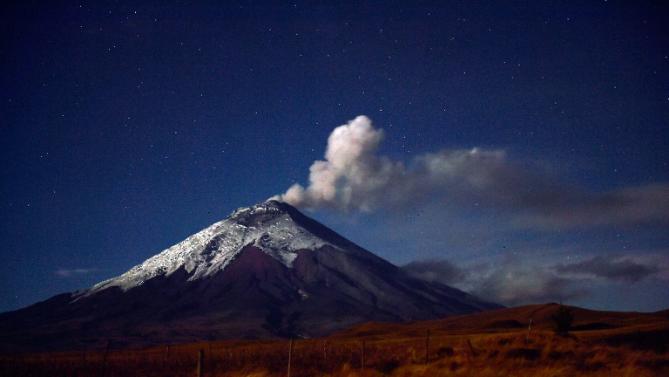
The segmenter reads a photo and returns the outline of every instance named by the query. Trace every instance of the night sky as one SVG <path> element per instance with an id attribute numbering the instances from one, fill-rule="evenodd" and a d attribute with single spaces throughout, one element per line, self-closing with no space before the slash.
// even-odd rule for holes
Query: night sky
<path id="1" fill-rule="evenodd" d="M 296 182 L 309 190 L 309 167 L 324 158 L 329 135 L 338 126 L 363 122 L 378 142 L 364 156 L 363 166 L 391 166 L 397 174 L 374 189 L 354 185 L 355 202 L 344 202 L 339 195 L 323 203 L 309 198 L 299 203 L 306 212 L 355 242 L 418 275 L 442 281 L 508 305 L 560 301 L 592 308 L 651 311 L 669 307 L 669 10 L 662 2 L 626 1 L 477 3 L 467 1 L 445 4 L 368 2 L 339 5 L 232 3 L 206 6 L 188 2 L 76 3 L 2 5 L 0 128 L 0 311 L 14 309 L 112 277 L 229 214 L 233 210 L 283 193 Z M 427 171 L 424 160 L 437 154 L 438 169 L 448 165 L 448 179 Z M 349 172 L 340 172 L 337 191 L 355 179 Z"/>

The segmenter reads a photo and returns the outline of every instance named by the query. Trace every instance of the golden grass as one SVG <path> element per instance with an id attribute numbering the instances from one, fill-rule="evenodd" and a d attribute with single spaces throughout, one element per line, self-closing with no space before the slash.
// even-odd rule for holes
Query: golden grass
<path id="1" fill-rule="evenodd" d="M 582 376 L 602 377 L 625 376 L 634 377 L 657 376 L 669 376 L 669 353 L 664 349 L 645 349 L 634 343 L 608 346 L 607 341 L 621 334 L 621 330 L 589 331 L 566 337 L 560 337 L 547 330 L 535 331 L 526 340 L 526 331 L 517 330 L 507 332 L 448 335 L 439 332 L 429 340 L 429 361 L 425 363 L 425 335 L 411 337 L 393 336 L 368 338 L 329 338 L 295 341 L 292 362 L 292 377 L 313 376 L 343 377 L 348 376 L 478 376 L 482 377 L 503 376 L 537 376 L 541 377 Z M 102 376 L 106 377 L 127 376 L 195 376 L 198 350 L 204 350 L 203 375 L 208 377 L 233 376 L 286 376 L 289 341 L 224 341 L 132 350 L 32 354 L 0 357 L 0 376 Z M 364 340 L 365 368 L 360 368 Z M 666 336 L 666 332 L 648 334 L 648 336 Z"/>

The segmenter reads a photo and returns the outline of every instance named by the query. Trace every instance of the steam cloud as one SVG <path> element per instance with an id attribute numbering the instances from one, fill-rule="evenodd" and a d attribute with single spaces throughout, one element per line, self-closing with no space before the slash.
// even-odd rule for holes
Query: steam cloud
<path id="1" fill-rule="evenodd" d="M 520 161 L 511 161 L 504 150 L 475 148 L 471 149 L 448 149 L 416 156 L 407 163 L 396 161 L 377 153 L 384 136 L 383 130 L 374 128 L 370 119 L 362 114 L 346 124 L 335 128 L 328 138 L 325 159 L 314 161 L 310 168 L 308 185 L 293 184 L 285 193 L 274 197 L 298 207 L 309 209 L 329 208 L 344 211 L 372 212 L 380 208 L 388 210 L 428 204 L 472 205 L 499 208 L 513 214 L 516 221 L 528 226 L 545 228 L 650 223 L 669 224 L 669 184 L 656 184 L 627 188 L 601 193 L 567 185 L 537 169 L 530 169 Z"/>
<path id="2" fill-rule="evenodd" d="M 505 153 L 499 150 L 489 151 L 476 148 L 469 150 L 446 150 L 416 157 L 408 167 L 402 161 L 394 161 L 384 156 L 377 155 L 377 150 L 384 136 L 383 130 L 373 128 L 370 118 L 360 115 L 345 125 L 337 127 L 329 136 L 324 161 L 315 161 L 310 168 L 309 184 L 306 188 L 297 183 L 292 186 L 279 198 L 295 206 L 310 208 L 331 208 L 369 212 L 386 205 L 399 206 L 425 198 L 436 190 L 447 189 L 451 191 L 462 190 L 474 187 L 482 189 L 494 183 L 495 170 L 504 169 Z"/>

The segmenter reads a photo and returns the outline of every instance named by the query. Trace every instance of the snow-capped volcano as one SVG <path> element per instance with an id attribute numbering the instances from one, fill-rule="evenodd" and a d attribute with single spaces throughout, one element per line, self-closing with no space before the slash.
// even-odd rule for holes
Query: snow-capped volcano
<path id="1" fill-rule="evenodd" d="M 337 248 L 333 244 L 313 234 L 298 223 L 291 215 L 291 206 L 273 199 L 250 207 L 236 209 L 229 217 L 206 228 L 152 257 L 119 276 L 97 284 L 83 294 L 89 295 L 107 288 L 116 286 L 125 291 L 142 284 L 147 280 L 160 276 L 168 276 L 182 268 L 189 274 L 188 280 L 197 280 L 222 271 L 240 252 L 244 246 L 252 245 L 290 268 L 299 251 L 314 250 L 327 245 Z"/>
<path id="2" fill-rule="evenodd" d="M 396 266 L 349 241 L 286 203 L 270 200 L 253 206 L 236 210 L 227 218 L 208 227 L 150 258 L 121 275 L 101 282 L 86 290 L 59 295 L 21 310 L 0 314 L 0 349 L 53 349 L 89 347 L 109 341 L 136 345 L 227 338 L 255 338 L 285 336 L 319 336 L 365 321 L 405 321 L 468 313 L 498 307 L 451 287 L 415 279 Z"/>

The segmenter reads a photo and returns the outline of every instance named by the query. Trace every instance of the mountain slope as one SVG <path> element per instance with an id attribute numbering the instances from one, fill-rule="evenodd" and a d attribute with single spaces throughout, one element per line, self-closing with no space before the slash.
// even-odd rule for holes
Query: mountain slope
<path id="1" fill-rule="evenodd" d="M 230 217 L 209 227 L 147 260 L 122 275 L 102 282 L 85 291 L 60 295 L 21 310 L 0 314 L 0 347 L 18 349 L 54 349 L 98 346 L 110 340 L 119 343 L 136 345 L 218 338 L 256 338 L 286 336 L 310 337 L 323 335 L 365 321 L 407 321 L 468 313 L 498 307 L 453 288 L 412 278 L 399 268 L 356 245 L 287 204 L 275 200 L 236 210 Z"/>

